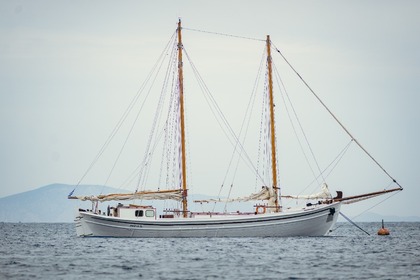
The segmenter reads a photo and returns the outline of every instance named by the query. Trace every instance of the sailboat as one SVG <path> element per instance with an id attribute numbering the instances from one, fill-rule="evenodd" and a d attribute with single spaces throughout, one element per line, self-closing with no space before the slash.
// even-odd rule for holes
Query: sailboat
<path id="1" fill-rule="evenodd" d="M 340 190 L 334 197 L 330 194 L 327 183 L 323 183 L 321 192 L 306 196 L 302 195 L 296 196 L 282 194 L 278 178 L 277 142 L 275 128 L 275 111 L 273 85 L 272 44 L 269 34 L 264 41 L 266 57 L 267 97 L 266 107 L 267 117 L 268 152 L 270 181 L 259 190 L 248 196 L 236 198 L 210 198 L 198 199 L 193 202 L 202 204 L 211 203 L 255 202 L 248 211 L 192 211 L 190 206 L 187 165 L 187 150 L 184 95 L 184 76 L 183 61 L 184 49 L 181 22 L 179 19 L 175 33 L 177 66 L 175 83 L 176 93 L 170 110 L 176 113 L 173 123 L 177 130 L 171 138 L 179 141 L 172 146 L 178 151 L 173 154 L 179 155 L 178 169 L 180 173 L 175 188 L 151 190 L 141 190 L 137 188 L 135 192 L 93 195 L 74 195 L 74 190 L 67 198 L 92 201 L 92 209 L 77 209 L 75 219 L 77 235 L 83 237 L 127 237 L 150 238 L 213 237 L 278 237 L 301 236 L 326 236 L 336 223 L 342 204 L 359 201 L 383 194 L 402 190 L 402 188 L 357 141 L 320 100 L 324 106 L 345 131 L 393 181 L 399 187 L 344 198 Z M 157 207 L 144 202 L 154 200 L 174 201 L 179 207 L 167 209 L 159 213 Z M 283 199 L 304 199 L 310 202 L 298 207 L 283 207 L 282 203 Z M 149 144 L 141 167 L 147 166 L 149 156 L 154 148 Z M 115 200 L 115 205 L 101 211 L 98 204 Z M 235 136 L 234 147 L 244 153 L 239 137 Z M 125 200 L 133 203 L 123 204 Z M 157 129 L 155 124 L 151 130 Z"/>

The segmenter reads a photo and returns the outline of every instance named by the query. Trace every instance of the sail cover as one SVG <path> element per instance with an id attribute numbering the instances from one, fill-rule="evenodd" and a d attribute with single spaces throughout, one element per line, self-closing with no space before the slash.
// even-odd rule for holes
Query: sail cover
<path id="1" fill-rule="evenodd" d="M 310 195 L 292 195 L 282 196 L 283 198 L 302 199 L 331 199 L 332 197 L 329 191 L 328 186 L 325 182 L 321 187 L 322 191 L 321 192 Z"/>
<path id="2" fill-rule="evenodd" d="M 84 201 L 97 201 L 101 202 L 108 201 L 131 200 L 135 199 L 152 200 L 164 200 L 168 199 L 180 201 L 182 200 L 182 190 L 165 190 L 161 191 L 144 191 L 132 193 L 122 194 L 110 194 L 102 195 L 80 196 L 69 196 L 68 199 L 78 199 Z"/>

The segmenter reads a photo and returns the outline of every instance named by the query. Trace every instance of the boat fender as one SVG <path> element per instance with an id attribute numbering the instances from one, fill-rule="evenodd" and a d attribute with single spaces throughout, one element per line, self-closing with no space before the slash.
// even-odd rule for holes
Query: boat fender
<path id="1" fill-rule="evenodd" d="M 330 208 L 329 211 L 330 211 L 329 215 L 334 215 L 335 213 L 335 208 Z"/>

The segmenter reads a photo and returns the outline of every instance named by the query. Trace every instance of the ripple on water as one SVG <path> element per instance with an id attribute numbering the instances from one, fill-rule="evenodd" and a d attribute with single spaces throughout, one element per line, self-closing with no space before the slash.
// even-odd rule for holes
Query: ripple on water
<path id="1" fill-rule="evenodd" d="M 101 238 L 76 238 L 73 224 L 10 224 L 2 223 L 0 227 L 2 234 L 0 241 L 0 278 L 33 279 L 74 279 L 78 278 L 89 279 L 108 278 L 129 279 L 291 279 L 332 279 L 343 278 L 376 279 L 393 278 L 420 279 L 420 223 L 388 223 L 387 227 L 391 229 L 391 236 L 383 237 L 376 236 L 377 224 L 364 224 L 363 228 L 375 234 L 368 236 L 347 224 L 340 225 L 334 236 L 314 238 L 228 238 L 176 239 L 123 239 Z"/>

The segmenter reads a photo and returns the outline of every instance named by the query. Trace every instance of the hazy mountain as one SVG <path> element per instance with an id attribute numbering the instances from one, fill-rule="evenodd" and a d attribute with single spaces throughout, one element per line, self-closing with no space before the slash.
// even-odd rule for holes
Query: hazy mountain
<path id="1" fill-rule="evenodd" d="M 382 219 L 387 222 L 420 222 L 420 217 L 418 216 L 406 216 L 402 217 L 398 216 L 386 216 L 371 212 L 367 212 L 354 219 L 355 222 L 380 222 Z"/>
<path id="2" fill-rule="evenodd" d="M 83 202 L 78 200 L 71 200 L 67 199 L 68 194 L 74 189 L 74 185 L 56 184 L 52 184 L 33 190 L 1 198 L 0 199 L 0 221 L 5 222 L 73 222 L 75 212 L 78 207 L 87 208 L 91 208 L 91 202 L 87 201 Z M 117 191 L 122 191 L 110 187 L 86 185 L 77 186 L 77 195 L 89 195 L 103 193 L 109 193 Z"/>
<path id="3" fill-rule="evenodd" d="M 77 208 L 91 209 L 91 202 L 87 201 L 71 200 L 67 199 L 68 194 L 74 189 L 74 185 L 56 184 L 52 184 L 34 190 L 0 198 L 0 222 L 73 222 L 75 212 Z M 420 217 L 416 216 L 407 217 L 389 216 L 384 216 L 377 214 L 368 212 L 357 218 L 354 222 L 361 222 L 380 221 L 383 219 L 387 222 L 394 222 L 407 221 L 409 222 L 420 221 Z M 77 187 L 76 194 L 80 195 L 105 194 L 110 193 L 123 192 L 119 189 L 101 186 L 87 185 L 81 185 Z M 252 208 L 253 203 L 238 203 L 229 205 L 229 211 L 246 211 Z M 195 203 L 190 203 L 189 208 L 193 211 L 207 211 L 211 210 L 213 204 L 209 205 L 202 205 Z M 158 210 L 158 212 L 164 208 L 172 208 L 168 205 L 161 201 L 143 203 L 149 205 L 153 204 Z M 214 211 L 223 211 L 224 204 L 220 203 Z M 200 199 L 206 199 L 211 197 L 200 195 Z M 190 195 L 191 200 L 194 200 L 198 195 Z M 340 215 L 339 221 L 345 221 Z M 108 204 L 102 206 L 103 211 Z M 111 206 L 116 202 L 110 202 Z"/>

